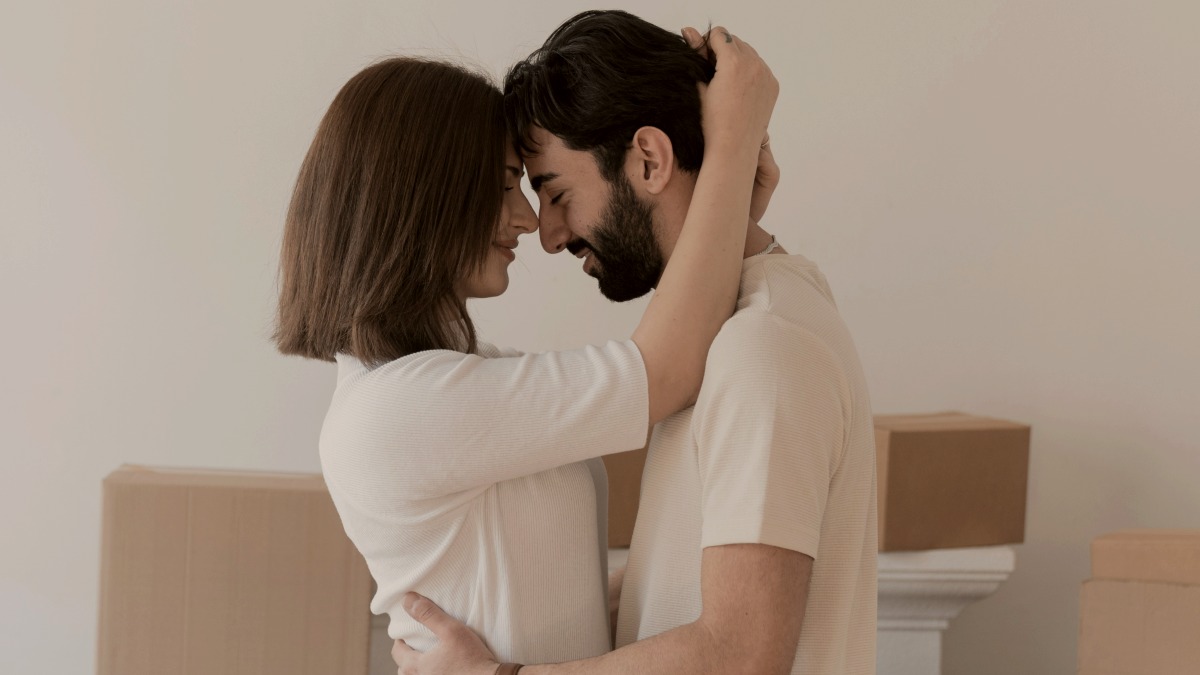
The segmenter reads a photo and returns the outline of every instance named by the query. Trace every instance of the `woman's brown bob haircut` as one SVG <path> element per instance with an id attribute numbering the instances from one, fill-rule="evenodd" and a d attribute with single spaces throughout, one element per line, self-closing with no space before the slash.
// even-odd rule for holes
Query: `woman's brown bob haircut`
<path id="1" fill-rule="evenodd" d="M 455 65 L 409 58 L 394 58 L 372 65 L 353 77 L 339 92 L 324 117 L 300 170 L 286 220 L 281 253 L 281 283 L 275 339 L 280 352 L 329 361 L 341 352 L 375 365 L 424 350 L 447 349 L 471 352 L 476 348 L 475 330 L 455 285 L 482 267 L 494 238 L 503 198 L 506 139 L 501 93 L 489 80 Z"/>

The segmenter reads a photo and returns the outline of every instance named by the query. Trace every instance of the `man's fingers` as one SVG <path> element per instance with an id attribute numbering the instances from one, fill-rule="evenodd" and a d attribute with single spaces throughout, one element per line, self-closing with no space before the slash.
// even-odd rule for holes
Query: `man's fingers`
<path id="1" fill-rule="evenodd" d="M 395 640 L 391 650 L 391 654 L 393 661 L 397 666 L 397 675 L 404 675 L 409 671 L 405 668 L 409 665 L 408 660 L 420 654 L 411 648 L 402 640 Z"/>
<path id="2" fill-rule="evenodd" d="M 402 640 L 395 640 L 391 651 L 391 655 L 394 661 L 398 664 L 410 654 L 414 654 L 417 653 Z"/>
<path id="3" fill-rule="evenodd" d="M 402 603 L 405 610 L 409 615 L 434 633 L 440 640 L 444 640 L 452 631 L 456 624 L 444 611 L 429 599 L 411 591 L 404 596 Z"/>
<path id="4" fill-rule="evenodd" d="M 391 654 L 393 661 L 397 666 L 397 675 L 405 675 L 408 663 L 408 659 L 419 654 L 411 648 L 402 640 L 395 640 L 392 647 Z"/>

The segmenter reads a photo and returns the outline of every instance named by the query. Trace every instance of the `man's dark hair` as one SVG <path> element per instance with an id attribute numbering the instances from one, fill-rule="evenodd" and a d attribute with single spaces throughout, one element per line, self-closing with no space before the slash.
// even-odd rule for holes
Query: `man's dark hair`
<path id="1" fill-rule="evenodd" d="M 561 138 L 569 149 L 592 151 L 603 176 L 611 182 L 621 170 L 631 138 L 639 127 L 654 126 L 668 135 L 681 170 L 694 173 L 700 169 L 704 150 L 698 82 L 708 83 L 715 73 L 712 64 L 681 37 L 621 10 L 591 10 L 572 17 L 552 33 L 542 47 L 510 69 L 504 82 L 504 104 L 510 134 L 525 155 L 538 152 L 529 139 L 530 128 L 536 125 Z"/>

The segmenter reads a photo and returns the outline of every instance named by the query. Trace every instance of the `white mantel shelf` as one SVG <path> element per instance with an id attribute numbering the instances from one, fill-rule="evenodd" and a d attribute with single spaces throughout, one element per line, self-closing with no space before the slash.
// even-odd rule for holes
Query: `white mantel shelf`
<path id="1" fill-rule="evenodd" d="M 941 661 L 941 634 L 966 606 L 994 593 L 1015 569 L 1015 553 L 1010 546 L 882 553 L 878 557 L 877 675 L 939 675 Z"/>

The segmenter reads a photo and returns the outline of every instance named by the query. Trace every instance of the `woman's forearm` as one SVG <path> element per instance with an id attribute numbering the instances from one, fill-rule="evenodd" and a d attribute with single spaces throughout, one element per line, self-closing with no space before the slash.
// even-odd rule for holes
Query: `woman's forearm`
<path id="1" fill-rule="evenodd" d="M 757 146 L 750 144 L 748 148 L 731 147 L 707 150 L 684 226 L 650 304 L 633 336 L 646 364 L 652 424 L 693 403 L 700 384 L 709 347 L 724 322 L 733 313 L 739 288 Z"/>
<path id="2" fill-rule="evenodd" d="M 682 228 L 654 296 L 633 336 L 645 361 L 650 397 L 650 419 L 653 424 L 696 400 L 709 347 L 736 304 L 760 142 L 764 138 L 779 86 L 768 67 L 750 46 L 719 28 L 712 30 L 709 45 L 716 58 L 716 74 L 702 97 L 705 140 L 704 157 Z"/>

